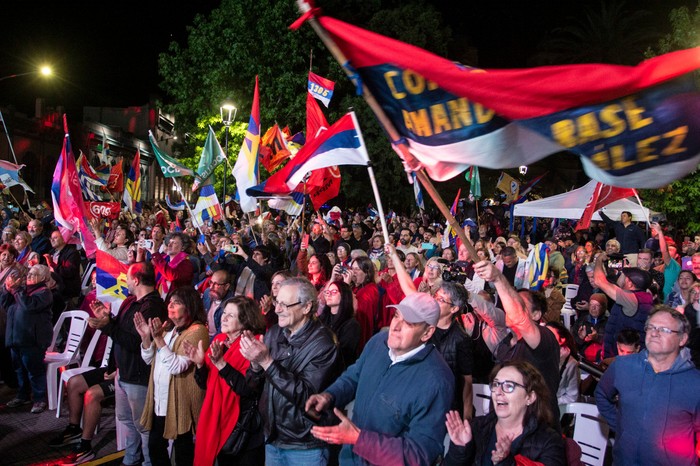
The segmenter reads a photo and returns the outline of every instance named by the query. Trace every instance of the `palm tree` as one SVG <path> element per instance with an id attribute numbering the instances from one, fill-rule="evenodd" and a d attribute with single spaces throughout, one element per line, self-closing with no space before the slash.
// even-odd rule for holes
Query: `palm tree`
<path id="1" fill-rule="evenodd" d="M 602 1 L 598 9 L 586 8 L 582 16 L 577 18 L 571 18 L 572 24 L 554 29 L 538 46 L 538 51 L 531 59 L 532 65 L 570 64 L 575 63 L 605 63 L 627 65 L 637 65 L 644 57 L 644 52 L 658 37 L 647 21 L 652 15 L 647 11 L 628 8 L 624 0 Z"/>

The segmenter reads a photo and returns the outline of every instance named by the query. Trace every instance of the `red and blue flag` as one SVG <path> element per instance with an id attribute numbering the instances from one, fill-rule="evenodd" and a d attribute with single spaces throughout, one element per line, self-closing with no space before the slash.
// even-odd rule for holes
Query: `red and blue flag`
<path id="1" fill-rule="evenodd" d="M 328 129 L 309 142 L 280 170 L 271 176 L 264 182 L 247 190 L 248 196 L 265 197 L 277 195 L 289 195 L 304 178 L 311 171 L 336 165 L 367 165 L 369 160 L 366 148 L 354 112 L 349 112 Z"/>
<path id="2" fill-rule="evenodd" d="M 578 155 L 588 176 L 609 185 L 628 187 L 660 187 L 684 176 L 700 164 L 700 90 L 692 75 L 700 66 L 700 49 L 683 50 L 649 59 L 634 67 L 598 64 L 568 65 L 506 70 L 483 70 L 462 65 L 415 47 L 362 29 L 329 17 L 317 17 L 319 21 L 345 56 L 356 86 L 366 85 L 421 165 L 435 181 L 450 179 L 471 165 L 495 169 L 511 168 L 532 163 L 554 153 L 568 151 Z"/>
<path id="3" fill-rule="evenodd" d="M 121 304 L 129 294 L 126 281 L 126 277 L 128 270 L 128 265 L 119 261 L 109 254 L 103 251 L 98 250 L 96 254 L 96 298 L 107 306 L 111 308 L 112 313 L 116 314 Z"/>

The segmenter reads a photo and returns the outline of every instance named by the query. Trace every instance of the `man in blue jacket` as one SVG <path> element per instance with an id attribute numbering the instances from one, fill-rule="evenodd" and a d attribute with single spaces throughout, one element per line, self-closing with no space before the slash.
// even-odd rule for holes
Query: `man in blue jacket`
<path id="1" fill-rule="evenodd" d="M 443 442 L 446 431 L 444 419 L 453 399 L 455 377 L 434 345 L 427 343 L 434 332 L 440 316 L 439 304 L 429 294 L 416 292 L 407 296 L 398 304 L 388 332 L 382 332 L 374 336 L 365 347 L 358 361 L 347 369 L 325 392 L 309 397 L 305 409 L 311 413 L 325 411 L 332 406 L 343 407 L 355 398 L 352 422 L 337 408 L 334 413 L 341 419 L 340 425 L 329 427 L 315 427 L 310 431 L 316 438 L 331 444 L 344 444 L 339 457 L 341 465 L 426 465 L 433 464 L 443 451 Z"/>
<path id="2" fill-rule="evenodd" d="M 636 354 L 617 357 L 603 375 L 595 391 L 596 403 L 601 414 L 616 433 L 612 462 L 617 466 L 632 465 L 696 465 L 695 440 L 700 428 L 700 372 L 691 362 L 689 349 L 683 347 L 688 341 L 690 326 L 686 317 L 674 309 L 666 306 L 659 306 L 650 315 L 646 323 L 646 349 Z"/>

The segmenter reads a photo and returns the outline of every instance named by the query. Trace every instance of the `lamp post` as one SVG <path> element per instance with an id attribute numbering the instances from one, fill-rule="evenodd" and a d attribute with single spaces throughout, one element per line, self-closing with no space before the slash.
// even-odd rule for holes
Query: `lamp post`
<path id="1" fill-rule="evenodd" d="M 0 77 L 0 81 L 33 74 L 39 74 L 43 76 L 47 77 L 51 76 L 53 72 L 51 67 L 47 65 L 43 65 L 38 69 L 22 73 L 13 74 L 2 77 Z"/>
<path id="2" fill-rule="evenodd" d="M 51 76 L 53 72 L 51 67 L 47 65 L 43 65 L 38 69 L 22 73 L 13 74 L 1 77 L 0 76 L 0 81 L 2 81 L 18 77 L 30 75 L 35 74 L 39 74 L 45 77 Z M 9 144 L 10 151 L 16 164 L 18 163 L 16 157 L 12 144 L 9 133 L 6 126 L 4 117 L 0 111 L 0 122 L 1 122 Z"/>
<path id="3" fill-rule="evenodd" d="M 229 128 L 235 119 L 237 111 L 236 107 L 230 103 L 224 103 L 220 108 L 220 114 L 222 122 L 225 127 L 225 152 L 226 166 L 224 170 L 222 200 L 224 207 L 224 218 L 226 215 L 225 211 L 226 207 L 226 181 L 228 173 L 228 150 Z"/>

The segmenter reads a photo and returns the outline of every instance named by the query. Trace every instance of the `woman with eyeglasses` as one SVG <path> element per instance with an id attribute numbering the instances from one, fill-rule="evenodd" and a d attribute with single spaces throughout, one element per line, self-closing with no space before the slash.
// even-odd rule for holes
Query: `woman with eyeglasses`
<path id="1" fill-rule="evenodd" d="M 561 435 L 551 428 L 553 414 L 550 409 L 549 391 L 543 377 L 533 365 L 524 361 L 511 361 L 495 367 L 491 374 L 491 388 L 492 410 L 486 415 L 477 417 L 470 422 L 462 419 L 461 414 L 456 411 L 450 411 L 447 415 L 446 424 L 451 443 L 443 465 L 451 466 L 496 464 L 516 464 L 516 458 L 520 457 L 547 466 L 563 466 L 567 464 L 565 444 Z"/>
<path id="2" fill-rule="evenodd" d="M 415 280 L 415 283 L 417 287 L 417 291 L 427 293 L 433 296 L 441 286 L 442 282 L 442 276 L 443 266 L 437 257 L 433 257 L 427 261 L 423 275 Z"/>
<path id="3" fill-rule="evenodd" d="M 270 295 L 265 295 L 260 301 L 260 305 L 266 326 L 266 331 L 278 323 L 278 317 L 275 311 L 277 296 L 282 282 L 293 276 L 289 270 L 281 270 L 273 273 L 271 280 L 271 291 Z"/>
<path id="4" fill-rule="evenodd" d="M 361 330 L 359 322 L 354 317 L 354 312 L 352 288 L 348 284 L 341 280 L 337 280 L 328 284 L 324 292 L 325 300 L 325 305 L 322 310 L 319 318 L 322 323 L 332 330 L 338 339 L 340 351 L 343 359 L 342 368 L 344 370 L 355 362 L 359 354 L 358 350 L 361 334 Z"/>
<path id="5" fill-rule="evenodd" d="M 244 377 L 250 363 L 240 352 L 240 336 L 245 329 L 256 335 L 262 335 L 265 330 L 265 324 L 258 304 L 251 298 L 243 296 L 236 296 L 224 301 L 221 323 L 222 332 L 215 337 L 209 349 L 205 351 L 204 345 L 194 346 L 185 341 L 184 345 L 187 356 L 196 365 L 195 379 L 200 387 L 206 391 L 197 431 L 197 440 L 194 451 L 195 465 L 212 465 L 218 460 L 219 465 L 258 465 L 264 463 L 264 437 L 262 427 L 256 430 L 238 455 L 231 455 L 227 443 L 242 413 L 249 409 L 255 409 L 254 405 L 260 394 L 249 388 Z"/>

